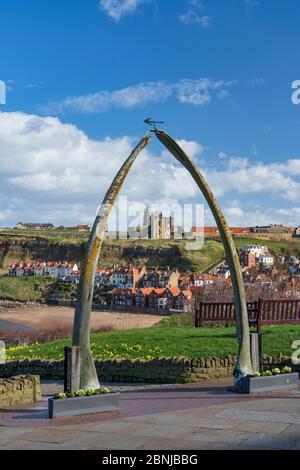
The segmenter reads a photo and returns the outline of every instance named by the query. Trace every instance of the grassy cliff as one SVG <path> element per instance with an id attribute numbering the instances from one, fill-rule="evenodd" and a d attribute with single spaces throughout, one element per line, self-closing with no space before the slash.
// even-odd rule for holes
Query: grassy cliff
<path id="1" fill-rule="evenodd" d="M 190 250 L 190 242 L 183 240 L 108 240 L 103 242 L 103 248 L 99 264 L 100 266 L 123 265 L 130 263 L 135 266 L 145 265 L 149 267 L 178 267 L 180 271 L 188 273 L 200 272 L 220 258 L 224 256 L 224 251 L 221 243 L 216 241 L 207 241 L 201 250 Z M 39 260 L 43 259 L 49 261 L 80 261 L 84 244 L 87 240 L 88 234 L 84 232 L 67 232 L 59 231 L 33 232 L 11 230 L 0 232 L 0 268 L 6 269 L 9 264 L 20 261 Z"/>
<path id="2" fill-rule="evenodd" d="M 190 249 L 191 241 L 181 240 L 108 240 L 104 242 L 99 265 L 103 267 L 116 264 L 123 265 L 130 263 L 135 266 L 145 265 L 149 267 L 178 267 L 180 271 L 188 273 L 201 272 L 213 263 L 224 256 L 224 250 L 221 242 L 216 240 L 206 240 L 202 250 Z M 51 230 L 47 231 L 24 231 L 23 230 L 0 230 L 0 268 L 6 268 L 11 263 L 21 261 L 38 260 L 42 259 L 50 261 L 80 261 L 84 244 L 87 240 L 88 232 Z M 269 246 L 271 252 L 276 255 L 284 253 L 289 253 L 300 256 L 300 241 L 271 241 L 244 237 L 235 239 L 236 247 L 240 248 L 246 244 L 251 243 L 263 244 Z"/>

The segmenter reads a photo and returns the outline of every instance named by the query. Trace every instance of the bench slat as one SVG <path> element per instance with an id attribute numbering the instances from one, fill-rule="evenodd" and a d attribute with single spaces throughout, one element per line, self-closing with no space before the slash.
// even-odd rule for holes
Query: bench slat
<path id="1" fill-rule="evenodd" d="M 266 300 L 260 299 L 260 302 L 255 301 L 247 303 L 248 312 L 248 316 L 252 323 L 258 320 L 259 324 L 288 323 L 300 323 L 300 299 Z M 202 302 L 196 310 L 195 308 L 195 325 L 200 327 L 203 322 L 235 321 L 234 303 L 208 302 Z"/>

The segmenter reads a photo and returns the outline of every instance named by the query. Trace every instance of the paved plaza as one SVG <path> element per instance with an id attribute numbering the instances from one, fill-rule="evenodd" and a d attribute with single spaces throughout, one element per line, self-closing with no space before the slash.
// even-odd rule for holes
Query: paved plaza
<path id="1" fill-rule="evenodd" d="M 37 404 L 11 410 L 0 410 L 0 449 L 45 449 L 54 450 L 58 449 L 131 450 L 170 450 L 265 449 L 269 450 L 286 449 L 300 449 L 300 388 L 294 391 L 260 394 L 255 396 L 241 395 L 228 391 L 231 380 L 225 380 L 197 384 L 179 385 L 145 386 L 113 385 L 114 390 L 121 390 L 120 412 L 116 412 L 51 420 L 47 419 L 47 398 L 62 388 L 61 384 L 48 382 L 43 384 L 43 401 Z"/>

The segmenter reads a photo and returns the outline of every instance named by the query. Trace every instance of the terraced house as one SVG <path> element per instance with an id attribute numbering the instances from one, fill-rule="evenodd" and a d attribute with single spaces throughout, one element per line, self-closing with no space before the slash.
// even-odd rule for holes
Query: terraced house
<path id="1" fill-rule="evenodd" d="M 126 288 L 128 289 L 138 287 L 139 282 L 141 277 L 146 273 L 146 268 L 135 268 L 129 266 L 116 269 L 111 273 L 109 280 L 109 285 L 114 286 L 120 288 Z"/>
<path id="2" fill-rule="evenodd" d="M 178 287 L 178 284 L 180 276 L 178 269 L 172 270 L 168 269 L 164 271 L 158 270 L 154 270 L 146 273 L 141 277 L 140 286 L 145 288 L 149 287 L 160 288 L 174 287 Z"/>
<path id="3" fill-rule="evenodd" d="M 149 287 L 151 288 L 142 288 L 138 289 L 135 295 L 134 303 L 136 307 L 140 307 L 142 308 L 148 306 L 148 297 L 151 293 L 153 290 L 153 288 Z"/>
<path id="4" fill-rule="evenodd" d="M 141 288 L 139 289 L 115 289 L 112 294 L 112 307 L 121 305 L 130 306 L 134 306 L 141 309 L 146 308 L 154 309 L 186 311 L 190 310 L 192 301 L 192 292 L 189 290 L 181 290 L 178 288 Z"/>
<path id="5" fill-rule="evenodd" d="M 217 284 L 219 285 L 223 283 L 223 280 L 219 278 L 221 277 L 211 275 L 209 274 L 193 274 L 191 277 L 191 284 L 196 287 L 201 287 L 210 285 Z"/>
<path id="6" fill-rule="evenodd" d="M 9 266 L 9 276 L 16 277 L 44 276 L 47 276 L 55 278 L 63 278 L 69 276 L 74 272 L 78 272 L 78 267 L 76 263 L 47 262 L 43 261 L 36 262 L 20 262 Z"/>

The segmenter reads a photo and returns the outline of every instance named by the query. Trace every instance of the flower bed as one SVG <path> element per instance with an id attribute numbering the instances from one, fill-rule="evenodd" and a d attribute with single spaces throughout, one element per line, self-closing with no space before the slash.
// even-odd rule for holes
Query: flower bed
<path id="1" fill-rule="evenodd" d="M 85 414 L 90 414 L 114 411 L 119 410 L 119 398 L 120 394 L 113 391 L 107 387 L 102 387 L 98 389 L 78 390 L 77 392 L 69 393 L 60 393 L 56 395 L 48 400 L 48 406 L 49 418 L 53 419 L 57 417 L 68 416 L 73 416 Z"/>
<path id="2" fill-rule="evenodd" d="M 112 393 L 112 390 L 108 387 L 101 387 L 97 389 L 91 388 L 90 388 L 86 390 L 81 389 L 75 392 L 66 393 L 62 392 L 57 394 L 52 398 L 54 399 L 62 399 L 73 398 L 77 397 L 77 398 L 81 397 L 90 396 L 100 395 Z"/>
<path id="3" fill-rule="evenodd" d="M 251 376 L 243 377 L 238 384 L 236 388 L 237 392 L 249 394 L 254 393 L 274 391 L 294 389 L 298 387 L 299 379 L 299 373 L 292 373 L 292 369 L 286 365 L 283 369 L 276 368 L 256 373 Z"/>
<path id="4" fill-rule="evenodd" d="M 285 366 L 282 368 L 281 369 L 277 367 L 270 370 L 260 371 L 262 372 L 257 372 L 251 376 L 249 377 L 262 377 L 275 376 L 283 374 L 289 374 L 292 372 L 292 368 L 288 366 Z"/>

